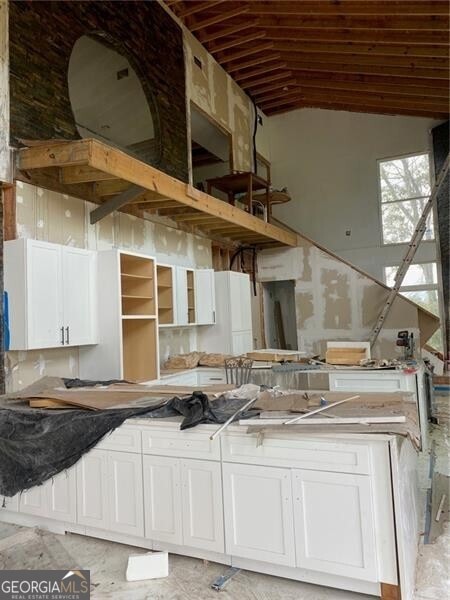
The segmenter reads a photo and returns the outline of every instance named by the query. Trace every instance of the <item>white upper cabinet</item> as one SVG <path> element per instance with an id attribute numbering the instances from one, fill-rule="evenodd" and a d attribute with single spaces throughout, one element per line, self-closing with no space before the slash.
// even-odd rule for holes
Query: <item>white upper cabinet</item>
<path id="1" fill-rule="evenodd" d="M 215 295 L 214 270 L 210 269 L 202 269 L 200 270 L 196 270 L 194 279 L 195 283 L 195 301 L 196 324 L 199 325 L 215 324 Z"/>
<path id="2" fill-rule="evenodd" d="M 176 267 L 175 275 L 176 287 L 176 316 L 175 323 L 178 325 L 188 325 L 188 301 L 187 278 L 187 269 L 183 267 Z"/>
<path id="3" fill-rule="evenodd" d="M 9 305 L 10 350 L 25 350 L 66 346 L 75 346 L 96 343 L 95 278 L 95 253 L 86 250 L 33 240 L 19 239 L 4 243 L 5 263 L 5 289 L 8 293 Z"/>

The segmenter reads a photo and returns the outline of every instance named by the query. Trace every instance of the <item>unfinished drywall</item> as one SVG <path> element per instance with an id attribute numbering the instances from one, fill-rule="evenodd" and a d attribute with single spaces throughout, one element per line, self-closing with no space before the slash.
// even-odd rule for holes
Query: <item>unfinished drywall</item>
<path id="1" fill-rule="evenodd" d="M 405 244 L 382 245 L 381 226 L 378 190 L 378 160 L 410 153 L 419 153 L 429 150 L 429 129 L 438 122 L 431 119 L 400 116 L 387 116 L 314 109 L 302 109 L 266 119 L 270 134 L 272 161 L 272 181 L 277 188 L 287 186 L 292 198 L 292 202 L 274 207 L 273 214 L 293 228 L 311 238 L 382 281 L 384 276 L 383 267 L 400 263 L 405 251 Z M 416 256 L 417 262 L 432 262 L 436 257 L 434 242 L 423 242 Z"/>
<path id="2" fill-rule="evenodd" d="M 53 192 L 21 182 L 16 182 L 17 236 L 100 251 L 115 247 L 147 254 L 156 258 L 158 262 L 196 268 L 212 268 L 211 242 L 207 239 L 123 213 L 113 213 L 93 226 L 89 224 L 89 212 L 96 206 L 68 195 Z M 79 377 L 78 348 L 32 350 L 6 353 L 6 381 L 8 391 L 19 389 L 44 375 Z M 160 337 L 160 358 L 162 362 L 170 355 L 195 350 L 197 341 L 196 328 L 170 328 L 161 328 Z"/>
<path id="3" fill-rule="evenodd" d="M 299 247 L 288 249 L 269 249 L 258 254 L 258 277 L 261 282 L 283 281 L 289 279 L 295 279 L 295 303 L 297 326 L 298 349 L 314 354 L 324 354 L 327 341 L 338 340 L 367 340 L 370 332 L 389 293 L 388 289 L 331 254 L 329 254 L 306 239 L 299 237 Z M 391 358 L 401 354 L 394 344 L 399 330 L 406 329 L 414 333 L 416 340 L 420 340 L 419 315 L 424 313 L 413 304 L 401 297 L 397 297 L 377 342 L 373 349 L 373 355 L 381 358 Z M 435 319 L 435 329 L 439 325 Z"/>
<path id="4" fill-rule="evenodd" d="M 0 0 L 0 181 L 7 182 L 11 180 L 9 143 L 9 48 L 8 25 L 8 4 L 7 0 Z"/>

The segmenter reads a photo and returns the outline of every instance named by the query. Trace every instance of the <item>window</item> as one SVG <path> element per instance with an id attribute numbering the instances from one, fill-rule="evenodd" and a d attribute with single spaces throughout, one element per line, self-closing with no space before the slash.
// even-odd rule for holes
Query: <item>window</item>
<path id="1" fill-rule="evenodd" d="M 379 161 L 379 178 L 383 243 L 387 244 L 406 243 L 410 241 L 430 194 L 430 180 L 429 157 L 427 153 L 387 160 Z M 431 212 L 427 222 L 427 227 L 423 239 L 428 240 L 434 239 L 434 232 Z"/>
<path id="2" fill-rule="evenodd" d="M 437 274 L 437 265 L 434 261 L 429 263 L 421 263 L 411 264 L 407 271 L 400 290 L 401 294 L 424 308 L 439 317 L 438 281 Z M 385 268 L 385 281 L 388 286 L 393 287 L 398 266 L 389 266 Z M 442 350 L 442 344 L 441 331 L 439 330 L 429 339 L 428 343 L 437 350 Z"/>

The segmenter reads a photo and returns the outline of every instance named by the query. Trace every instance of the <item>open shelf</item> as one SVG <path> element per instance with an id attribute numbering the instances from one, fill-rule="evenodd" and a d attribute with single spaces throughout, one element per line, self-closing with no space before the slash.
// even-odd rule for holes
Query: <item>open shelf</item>
<path id="1" fill-rule="evenodd" d="M 158 316 L 160 324 L 174 324 L 174 304 L 173 281 L 173 270 L 171 266 L 157 265 L 157 282 L 158 304 Z"/>
<path id="2" fill-rule="evenodd" d="M 144 315 L 155 314 L 154 265 L 153 259 L 121 253 L 120 258 L 121 284 L 122 315 Z"/>
<path id="3" fill-rule="evenodd" d="M 156 379 L 158 375 L 157 362 L 157 329 L 156 319 L 143 319 L 122 319 L 123 362 L 123 375 L 124 379 L 135 381 L 144 381 Z"/>
<path id="4" fill-rule="evenodd" d="M 195 310 L 195 302 L 194 279 L 194 270 L 187 270 L 187 285 L 188 307 L 188 323 L 195 323 L 196 319 Z"/>

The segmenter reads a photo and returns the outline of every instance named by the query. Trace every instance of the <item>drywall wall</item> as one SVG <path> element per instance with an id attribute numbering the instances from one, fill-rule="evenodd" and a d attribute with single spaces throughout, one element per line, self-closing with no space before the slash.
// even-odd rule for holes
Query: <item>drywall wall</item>
<path id="1" fill-rule="evenodd" d="M 287 186 L 293 200 L 289 204 L 274 207 L 274 215 L 292 227 L 382 280 L 384 266 L 399 264 L 405 251 L 405 244 L 382 246 L 378 188 L 378 169 L 377 160 L 410 153 L 429 151 L 429 130 L 437 122 L 432 119 L 375 115 L 313 109 L 302 109 L 266 119 L 269 125 L 272 162 L 272 181 L 277 188 Z M 416 257 L 420 263 L 435 260 L 435 242 L 423 242 Z M 351 232 L 350 236 L 345 235 L 347 230 Z"/>
<path id="2" fill-rule="evenodd" d="M 113 213 L 93 226 L 89 224 L 88 215 L 94 205 L 70 196 L 50 191 L 20 182 L 16 182 L 16 202 L 17 236 L 95 250 L 107 250 L 115 247 L 155 256 L 158 262 L 196 268 L 212 268 L 211 242 L 204 238 L 122 213 Z M 74 377 L 79 375 L 78 348 L 59 348 L 22 352 L 6 352 L 6 381 L 8 390 L 20 389 L 43 375 Z M 163 362 L 170 354 L 183 353 L 196 349 L 197 338 L 195 327 L 160 329 L 160 357 Z"/>
<path id="3" fill-rule="evenodd" d="M 284 281 L 290 279 L 295 279 L 295 304 L 297 327 L 298 349 L 311 353 L 324 355 L 327 341 L 336 340 L 367 340 L 370 332 L 389 293 L 388 289 L 305 239 L 299 236 L 299 248 L 263 250 L 258 256 L 258 278 L 260 282 Z M 407 329 L 414 333 L 416 340 L 420 341 L 419 320 L 424 313 L 413 304 L 398 296 L 387 318 L 383 329 L 373 349 L 373 356 L 386 358 L 395 357 L 398 353 L 395 343 L 399 329 Z M 438 328 L 437 319 L 433 328 Z"/>
<path id="4" fill-rule="evenodd" d="M 9 52 L 8 29 L 8 4 L 7 0 L 0 0 L 0 181 L 8 182 L 11 180 L 9 142 Z"/>

